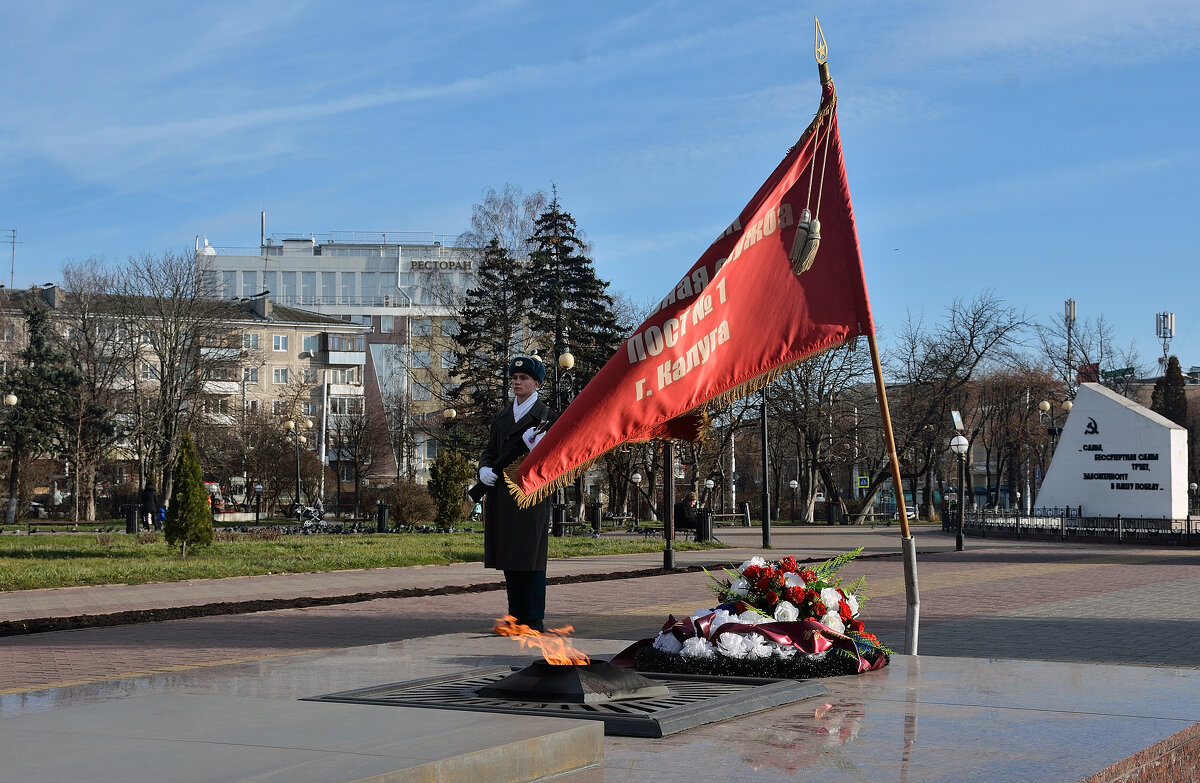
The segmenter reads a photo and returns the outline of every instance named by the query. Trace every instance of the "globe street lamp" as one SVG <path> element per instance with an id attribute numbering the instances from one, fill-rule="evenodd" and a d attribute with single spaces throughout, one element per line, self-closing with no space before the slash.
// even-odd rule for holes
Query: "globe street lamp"
<path id="1" fill-rule="evenodd" d="M 950 448 L 957 458 L 958 466 L 958 489 L 956 547 L 956 551 L 964 551 L 964 535 L 963 531 L 964 521 L 965 491 L 965 472 L 966 456 L 969 449 L 969 441 L 959 433 L 950 442 Z"/>
<path id="2" fill-rule="evenodd" d="M 789 481 L 789 486 L 792 491 L 791 514 L 791 521 L 794 526 L 796 519 L 795 512 L 796 492 L 798 485 L 798 481 L 795 479 Z"/>
<path id="3" fill-rule="evenodd" d="M 640 498 L 638 492 L 643 477 L 640 473 L 634 472 L 631 477 L 631 481 L 634 485 L 635 524 L 635 528 L 640 525 Z"/>
<path id="4" fill-rule="evenodd" d="M 1052 440 L 1052 445 L 1056 447 L 1057 443 L 1057 438 L 1062 434 L 1062 427 L 1057 425 L 1055 412 L 1051 403 L 1046 400 L 1042 400 L 1037 406 L 1040 413 L 1040 418 L 1043 425 L 1045 425 L 1048 418 L 1049 423 L 1047 430 Z M 1068 399 L 1063 401 L 1060 406 L 1063 413 L 1069 413 L 1073 406 L 1072 401 Z"/>
<path id="5" fill-rule="evenodd" d="M 298 511 L 302 506 L 301 501 L 301 471 L 300 452 L 302 444 L 307 443 L 307 437 L 301 432 L 313 429 L 314 423 L 311 419 L 305 419 L 299 422 L 289 419 L 283 423 L 283 427 L 294 443 L 296 464 L 296 475 L 295 502 Z"/>
<path id="6" fill-rule="evenodd" d="M 12 450 L 12 456 L 9 475 L 9 501 L 6 516 L 6 524 L 13 525 L 15 521 L 18 503 L 18 486 L 19 454 L 15 443 L 10 445 Z M 4 395 L 3 401 L 4 407 L 15 408 L 19 401 L 16 395 L 12 393 Z M 14 410 L 12 416 L 16 416 L 18 411 Z"/>
<path id="7" fill-rule="evenodd" d="M 711 493 L 715 486 L 715 480 L 709 478 L 704 481 L 705 493 L 705 508 L 711 508 Z"/>

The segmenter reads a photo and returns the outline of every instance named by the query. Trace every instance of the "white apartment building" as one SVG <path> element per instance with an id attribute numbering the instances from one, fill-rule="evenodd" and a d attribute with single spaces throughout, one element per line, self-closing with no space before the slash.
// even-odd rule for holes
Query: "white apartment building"
<path id="1" fill-rule="evenodd" d="M 456 314 L 476 279 L 474 258 L 445 237 L 433 234 L 354 232 L 332 232 L 322 235 L 265 234 L 265 220 L 259 248 L 219 247 L 197 241 L 197 252 L 216 276 L 224 299 L 252 298 L 263 293 L 276 304 L 310 311 L 371 328 L 366 336 L 366 365 L 361 380 L 367 408 L 397 436 L 392 459 L 372 468 L 372 479 L 386 480 L 411 471 L 419 482 L 427 479 L 429 463 L 437 452 L 437 440 L 453 356 L 453 337 L 457 332 Z"/>

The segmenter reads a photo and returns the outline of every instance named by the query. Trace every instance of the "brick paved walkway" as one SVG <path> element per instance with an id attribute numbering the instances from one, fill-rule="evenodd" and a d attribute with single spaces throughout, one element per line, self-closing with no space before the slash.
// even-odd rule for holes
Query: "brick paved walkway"
<path id="1" fill-rule="evenodd" d="M 953 541 L 933 531 L 918 532 L 918 572 L 921 596 L 920 654 L 1200 667 L 1200 551 L 968 540 L 967 552 L 952 552 Z M 376 600 L 339 605 L 0 638 L 0 693 L 293 654 L 316 650 L 374 644 L 454 632 L 484 632 L 505 609 L 502 590 L 479 593 Z M 634 639 L 654 633 L 668 614 L 685 615 L 712 602 L 704 573 L 685 573 L 554 586 L 549 589 L 550 624 L 573 624 L 579 637 Z M 902 649 L 905 610 L 901 559 L 897 556 L 859 559 L 842 572 L 850 579 L 867 576 L 867 626 L 896 649 Z M 878 552 L 898 549 L 894 531 L 831 531 L 812 531 L 779 543 L 769 557 L 792 553 L 820 556 L 866 541 Z M 661 564 L 661 554 L 630 559 L 589 558 L 578 564 L 552 562 L 549 573 L 621 571 Z M 403 586 L 400 571 L 418 575 L 408 581 L 425 581 L 440 574 L 494 582 L 495 573 L 468 566 L 460 570 L 392 569 L 385 575 L 393 589 Z M 754 550 L 705 554 L 739 562 Z M 207 593 L 221 594 L 231 580 L 215 580 Z M 322 575 L 312 575 L 299 583 L 319 584 Z M 19 614 L 11 594 L 6 611 Z M 739 543 L 752 541 L 745 530 Z M 324 575 L 332 583 L 343 577 Z"/>

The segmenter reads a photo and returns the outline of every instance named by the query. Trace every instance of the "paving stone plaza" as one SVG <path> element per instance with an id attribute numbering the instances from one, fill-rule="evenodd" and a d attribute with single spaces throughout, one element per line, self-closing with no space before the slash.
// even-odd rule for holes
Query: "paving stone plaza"
<path id="1" fill-rule="evenodd" d="M 964 553 L 938 528 L 916 527 L 921 613 L 918 657 L 897 655 L 883 671 L 824 681 L 828 695 L 654 740 L 599 735 L 594 722 L 298 701 L 306 697 L 495 665 L 524 665 L 531 657 L 514 642 L 487 633 L 506 605 L 499 575 L 474 564 L 0 594 L 0 622 L 262 599 L 343 596 L 349 601 L 324 606 L 9 636 L 0 641 L 0 781 L 99 779 L 160 780 L 168 759 L 193 759 L 179 780 L 380 780 L 531 779 L 560 772 L 570 783 L 648 780 L 1170 780 L 1194 756 L 1200 697 L 1200 550 L 968 539 Z M 712 602 L 704 571 L 657 574 L 663 557 L 653 554 L 551 561 L 547 623 L 573 625 L 579 647 L 602 658 L 656 632 L 668 615 L 685 616 Z M 720 528 L 716 536 L 734 549 L 676 553 L 678 566 L 736 564 L 755 554 L 819 560 L 861 545 L 865 553 L 842 572 L 848 579 L 867 576 L 867 626 L 897 651 L 904 648 L 905 600 L 897 527 L 775 529 L 772 550 L 763 551 L 758 528 Z M 415 597 L 362 599 L 400 589 L 417 590 Z M 438 595 L 437 587 L 468 585 L 477 591 Z"/>

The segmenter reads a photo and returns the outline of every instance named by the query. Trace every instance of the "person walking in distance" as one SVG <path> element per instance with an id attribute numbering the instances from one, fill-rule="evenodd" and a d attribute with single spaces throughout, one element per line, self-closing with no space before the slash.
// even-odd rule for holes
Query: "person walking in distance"
<path id="1" fill-rule="evenodd" d="M 152 482 L 147 482 L 140 496 L 141 510 L 142 516 L 148 530 L 154 530 L 158 512 L 158 501 L 155 487 Z"/>
<path id="2" fill-rule="evenodd" d="M 538 631 L 544 631 L 548 534 L 552 501 L 549 497 L 526 509 L 520 508 L 498 470 L 493 468 L 505 454 L 522 440 L 530 449 L 540 440 L 544 427 L 539 426 L 553 418 L 550 408 L 536 397 L 545 375 L 545 366 L 535 355 L 513 358 L 508 368 L 514 400 L 491 419 L 487 444 L 479 459 L 479 480 L 488 487 L 484 508 L 484 565 L 504 572 L 509 614 L 519 623 Z"/>

